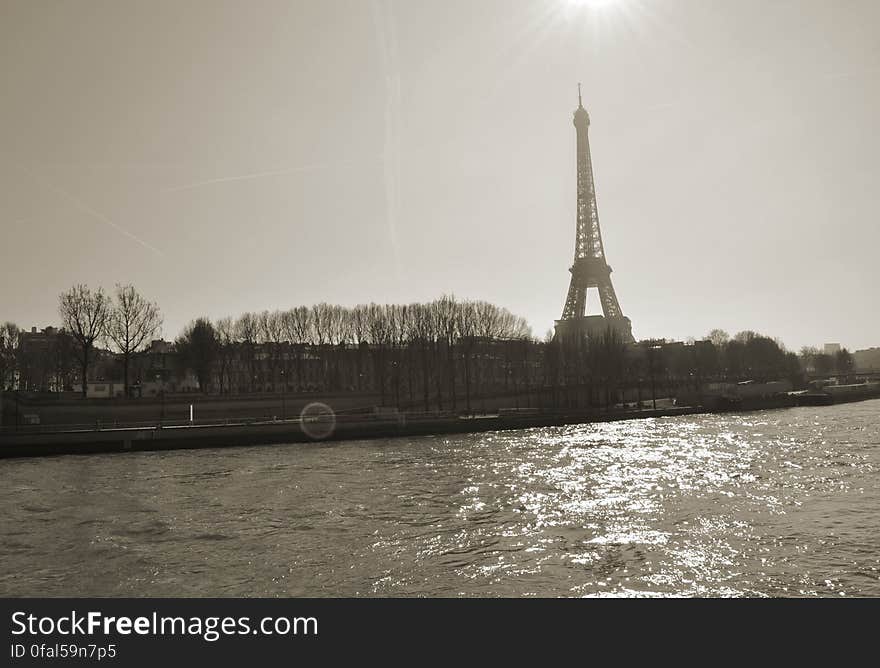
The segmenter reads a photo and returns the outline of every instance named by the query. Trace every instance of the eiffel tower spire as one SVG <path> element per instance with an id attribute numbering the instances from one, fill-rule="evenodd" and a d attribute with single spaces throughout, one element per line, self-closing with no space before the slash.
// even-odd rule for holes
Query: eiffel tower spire
<path id="1" fill-rule="evenodd" d="M 618 332 L 627 343 L 633 341 L 630 321 L 623 314 L 611 281 L 611 269 L 606 260 L 601 234 L 588 135 L 590 118 L 582 103 L 581 87 L 578 83 L 578 107 L 575 111 L 573 120 L 577 135 L 577 188 L 576 233 L 573 265 L 570 269 L 571 280 L 561 319 L 556 322 L 557 335 L 601 333 L 609 328 Z M 593 286 L 598 289 L 603 316 L 586 316 L 587 290 Z"/>

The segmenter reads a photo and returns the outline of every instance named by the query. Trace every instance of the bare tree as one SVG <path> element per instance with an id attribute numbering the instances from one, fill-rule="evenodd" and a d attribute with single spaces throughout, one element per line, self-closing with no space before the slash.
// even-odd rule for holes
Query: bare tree
<path id="1" fill-rule="evenodd" d="M 418 320 L 418 314 L 419 304 L 409 304 L 404 309 L 404 319 L 402 331 L 402 345 L 404 346 L 403 357 L 403 365 L 406 372 L 407 388 L 408 399 L 411 405 L 414 401 L 414 394 L 415 378 L 417 370 L 416 357 L 416 344 L 419 335 Z"/>
<path id="2" fill-rule="evenodd" d="M 705 338 L 719 349 L 725 346 L 730 339 L 729 334 L 724 330 L 716 328 L 711 330 Z"/>
<path id="3" fill-rule="evenodd" d="M 364 350 L 368 348 L 367 340 L 369 333 L 369 328 L 368 307 L 365 305 L 356 305 L 351 313 L 350 326 L 352 339 L 356 345 L 355 358 L 355 364 L 356 386 L 359 391 L 363 391 L 363 377 L 364 373 L 363 354 Z"/>
<path id="4" fill-rule="evenodd" d="M 258 323 L 261 341 L 270 347 L 269 361 L 272 390 L 277 392 L 278 378 L 278 372 L 282 356 L 282 344 L 285 339 L 285 325 L 283 315 L 278 311 L 269 311 L 265 310 L 258 317 Z"/>
<path id="5" fill-rule="evenodd" d="M 320 349 L 326 344 L 331 334 L 332 322 L 332 306 L 324 302 L 314 305 L 311 307 L 313 335 L 314 338 L 313 343 Z"/>
<path id="6" fill-rule="evenodd" d="M 82 396 L 86 396 L 87 391 L 88 371 L 95 342 L 104 335 L 111 310 L 111 301 L 101 288 L 93 292 L 87 286 L 80 284 L 59 296 L 59 312 L 63 326 L 74 339 L 78 347 L 80 368 L 82 372 Z"/>
<path id="7" fill-rule="evenodd" d="M 305 386 L 305 377 L 303 365 L 304 346 L 311 341 L 313 328 L 310 308 L 303 306 L 299 306 L 282 313 L 282 321 L 286 337 L 293 347 L 297 384 L 300 389 Z"/>
<path id="8" fill-rule="evenodd" d="M 483 309 L 480 302 L 465 301 L 459 304 L 457 322 L 458 338 L 464 362 L 465 398 L 466 408 L 469 413 L 471 412 L 471 388 L 472 382 L 471 375 L 472 357 L 481 323 L 480 316 L 485 316 L 486 333 L 489 337 L 496 313 L 491 309 Z"/>
<path id="9" fill-rule="evenodd" d="M 404 347 L 407 342 L 409 317 L 407 305 L 385 305 L 388 321 L 390 340 L 391 365 L 394 394 L 394 405 L 400 407 L 400 384 L 404 361 L 402 353 Z"/>
<path id="10" fill-rule="evenodd" d="M 372 303 L 368 307 L 367 313 L 369 334 L 373 349 L 373 367 L 376 385 L 380 393 L 382 405 L 385 403 L 386 389 L 387 359 L 387 349 L 390 345 L 392 340 L 392 325 L 388 307 Z"/>
<path id="11" fill-rule="evenodd" d="M 139 294 L 132 285 L 117 285 L 115 299 L 108 316 L 106 331 L 107 338 L 122 356 L 123 360 L 125 396 L 129 396 L 129 372 L 131 357 L 137 353 L 154 337 L 161 327 L 162 319 L 157 304 L 149 301 Z"/>
<path id="12" fill-rule="evenodd" d="M 242 370 L 247 377 L 245 383 L 251 393 L 254 391 L 256 382 L 256 346 L 259 335 L 259 327 L 257 318 L 253 313 L 245 312 L 237 320 L 235 324 L 235 335 L 241 342 L 246 363 L 246 369 Z"/>
<path id="13" fill-rule="evenodd" d="M 330 347 L 329 354 L 330 366 L 329 378 L 331 387 L 339 389 L 344 386 L 343 378 L 344 374 L 344 362 L 346 346 L 352 335 L 352 323 L 349 309 L 338 305 L 331 305 L 327 307 L 326 317 L 327 337 Z"/>
<path id="14" fill-rule="evenodd" d="M 328 390 L 328 377 L 330 370 L 329 359 L 330 355 L 326 348 L 332 334 L 332 305 L 322 302 L 311 307 L 311 322 L 312 344 L 319 360 L 320 365 L 321 389 Z"/>
<path id="15" fill-rule="evenodd" d="M 434 302 L 434 310 L 438 333 L 438 343 L 445 345 L 447 356 L 446 374 L 451 397 L 451 406 L 454 411 L 457 407 L 456 374 L 456 357 L 455 352 L 456 340 L 458 336 L 461 304 L 455 300 L 454 295 L 449 296 L 445 295 Z"/>
<path id="16" fill-rule="evenodd" d="M 744 330 L 734 334 L 733 341 L 744 344 L 750 341 L 755 338 L 761 335 L 752 330 Z"/>
<path id="17" fill-rule="evenodd" d="M 417 345 L 420 353 L 422 384 L 424 408 L 426 412 L 430 409 L 430 382 L 431 378 L 430 367 L 430 352 L 433 342 L 430 307 L 425 304 L 413 304 L 410 309 L 413 318 L 412 331 L 413 342 Z"/>
<path id="18" fill-rule="evenodd" d="M 302 344 L 306 344 L 311 342 L 313 338 L 313 329 L 310 309 L 304 306 L 300 306 L 289 310 L 283 314 L 283 322 L 287 339 L 293 343 Z"/>

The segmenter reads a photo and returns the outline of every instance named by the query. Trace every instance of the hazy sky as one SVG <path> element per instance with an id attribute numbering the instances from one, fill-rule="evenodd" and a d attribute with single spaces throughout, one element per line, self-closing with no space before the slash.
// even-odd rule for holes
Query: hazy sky
<path id="1" fill-rule="evenodd" d="M 526 317 L 541 337 L 560 315 L 568 286 L 575 234 L 575 131 L 571 123 L 580 80 L 592 122 L 590 134 L 604 244 L 619 299 L 637 338 L 702 336 L 713 327 L 757 330 L 782 339 L 790 348 L 836 340 L 854 349 L 880 344 L 880 221 L 877 214 L 880 170 L 879 2 L 604 0 L 373 2 L 70 1 L 0 0 L 0 264 L 0 319 L 39 327 L 57 321 L 57 295 L 76 281 L 106 287 L 128 281 L 161 306 L 169 339 L 196 315 L 219 316 L 326 301 L 345 304 L 429 300 L 445 293 L 490 300 Z"/>

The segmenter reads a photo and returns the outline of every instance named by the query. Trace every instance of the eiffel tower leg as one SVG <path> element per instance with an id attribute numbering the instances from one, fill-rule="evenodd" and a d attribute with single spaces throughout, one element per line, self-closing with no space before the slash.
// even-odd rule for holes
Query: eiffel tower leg
<path id="1" fill-rule="evenodd" d="M 569 288 L 563 313 L 563 319 L 577 318 L 581 317 L 585 314 L 586 300 L 586 290 L 578 284 L 577 280 L 573 277 Z"/>
<path id="2" fill-rule="evenodd" d="M 603 312 L 606 317 L 619 317 L 622 315 L 620 306 L 610 279 L 609 280 L 600 282 L 598 286 Z"/>

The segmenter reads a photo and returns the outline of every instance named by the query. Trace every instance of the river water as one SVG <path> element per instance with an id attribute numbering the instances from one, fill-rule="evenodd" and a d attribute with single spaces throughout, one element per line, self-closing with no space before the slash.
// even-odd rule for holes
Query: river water
<path id="1" fill-rule="evenodd" d="M 165 596 L 880 596 L 880 400 L 838 406 L 666 418 L 480 434 L 222 449 L 26 459 L 0 461 L 0 595 Z"/>

